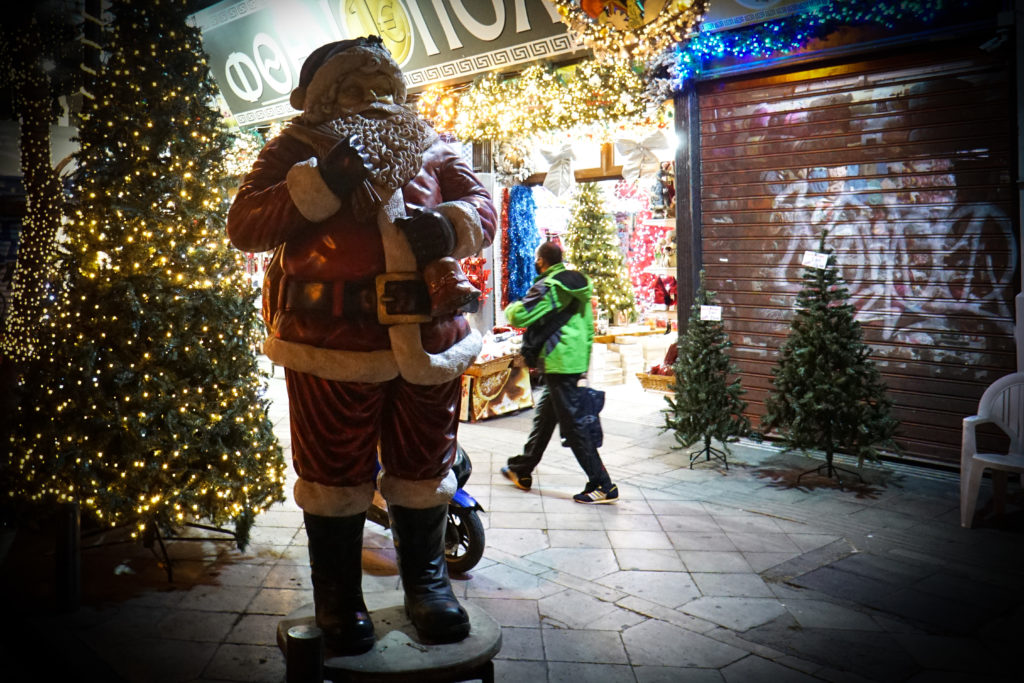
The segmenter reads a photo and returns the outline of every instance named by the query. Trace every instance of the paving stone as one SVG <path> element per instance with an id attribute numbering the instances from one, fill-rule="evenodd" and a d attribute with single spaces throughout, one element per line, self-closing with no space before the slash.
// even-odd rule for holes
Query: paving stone
<path id="1" fill-rule="evenodd" d="M 630 548 L 631 549 L 618 549 L 614 550 L 619 569 L 626 571 L 631 570 L 669 571 L 683 571 L 687 569 L 676 550 L 654 550 Z"/>
<path id="2" fill-rule="evenodd" d="M 474 570 L 473 579 L 467 589 L 467 598 L 502 598 L 539 599 L 547 595 L 564 590 L 561 586 L 518 569 L 500 564 L 496 564 L 479 570 Z"/>
<path id="3" fill-rule="evenodd" d="M 897 588 L 890 583 L 838 570 L 831 566 L 827 566 L 804 574 L 792 581 L 797 585 L 814 589 L 826 594 L 865 604 L 874 605 L 885 602 L 888 596 L 896 592 Z"/>
<path id="4" fill-rule="evenodd" d="M 752 568 L 742 552 L 680 550 L 678 552 L 688 571 L 693 572 L 751 572 Z"/>
<path id="5" fill-rule="evenodd" d="M 522 660 L 544 660 L 541 632 L 541 628 L 502 627 L 502 638 L 501 649 L 495 658 Z"/>
<path id="6" fill-rule="evenodd" d="M 279 683 L 284 679 L 286 670 L 284 657 L 278 648 L 247 645 L 223 644 L 217 650 L 207 667 L 203 670 L 202 675 L 209 678 L 230 681 L 244 681 L 248 683 Z"/>
<path id="7" fill-rule="evenodd" d="M 521 683 L 525 681 L 534 681 L 539 683 L 547 681 L 547 664 L 543 661 L 528 661 L 499 659 L 495 658 L 494 663 L 494 677 L 495 683 Z"/>
<path id="8" fill-rule="evenodd" d="M 685 630 L 665 622 L 656 620 L 650 620 L 623 631 L 622 640 L 629 655 L 629 661 L 634 665 L 645 666 L 720 668 L 748 654 L 743 650 L 717 641 L 700 634 Z"/>
<path id="9" fill-rule="evenodd" d="M 830 564 L 832 568 L 870 578 L 898 585 L 903 585 L 914 582 L 918 582 L 935 572 L 935 567 L 902 561 L 868 553 L 856 553 Z"/>
<path id="10" fill-rule="evenodd" d="M 502 626 L 521 627 L 540 627 L 540 621 L 536 601 L 523 599 L 506 599 L 472 598 L 471 602 L 485 611 Z"/>
<path id="11" fill-rule="evenodd" d="M 545 597 L 537 602 L 537 608 L 541 618 L 547 622 L 554 621 L 556 626 L 560 625 L 564 628 L 586 628 L 591 623 L 621 609 L 612 603 L 600 600 L 584 593 L 570 589 Z"/>
<path id="12" fill-rule="evenodd" d="M 606 531 L 550 529 L 548 533 L 550 547 L 571 548 L 612 548 Z"/>
<path id="13" fill-rule="evenodd" d="M 783 652 L 842 671 L 849 671 L 876 683 L 894 683 L 905 679 L 920 670 L 919 666 L 907 652 L 887 634 L 879 632 L 851 631 L 836 629 L 803 629 L 791 616 L 787 615 L 773 622 L 749 630 L 742 635 L 743 639 L 767 645 Z"/>
<path id="14" fill-rule="evenodd" d="M 692 573 L 692 578 L 703 596 L 740 597 L 775 597 L 771 589 L 758 574 L 752 573 Z"/>
<path id="15" fill-rule="evenodd" d="M 726 683 L 816 683 L 819 679 L 769 660 L 755 655 L 750 655 L 721 669 L 721 674 Z"/>
<path id="16" fill-rule="evenodd" d="M 723 597 L 704 597 L 691 601 L 679 609 L 684 612 L 708 620 L 725 627 L 741 632 L 769 622 L 786 613 L 786 608 L 775 598 Z"/>
<path id="17" fill-rule="evenodd" d="M 610 574 L 619 570 L 619 566 L 614 552 L 609 549 L 583 548 L 550 548 L 527 555 L 529 560 L 552 568 L 564 573 L 572 574 L 587 579 L 593 579 Z"/>
<path id="18" fill-rule="evenodd" d="M 610 587 L 628 594 L 637 596 L 667 607 L 675 608 L 701 595 L 689 573 L 680 572 L 621 571 L 597 579 L 596 583 Z"/>
<path id="19" fill-rule="evenodd" d="M 661 531 L 641 531 L 607 530 L 607 535 L 613 548 L 618 549 L 673 549 L 672 544 L 665 533 Z"/>
<path id="20" fill-rule="evenodd" d="M 225 639 L 225 642 L 250 645 L 276 646 L 276 630 L 282 617 L 274 615 L 263 615 L 247 614 L 242 616 L 232 628 Z"/>
<path id="21" fill-rule="evenodd" d="M 554 628 L 542 628 L 542 632 L 545 656 L 548 661 L 623 664 L 629 662 L 619 633 L 610 631 L 578 630 L 566 630 Z"/>
<path id="22" fill-rule="evenodd" d="M 157 632 L 160 638 L 205 642 L 221 642 L 231 630 L 237 618 L 236 614 L 229 612 L 206 612 L 195 610 L 176 610 L 159 622 Z"/>
<path id="23" fill-rule="evenodd" d="M 723 532 L 695 532 L 684 531 L 680 532 L 666 532 L 674 548 L 678 550 L 696 550 L 737 551 L 736 547 L 728 535 Z"/>
<path id="24" fill-rule="evenodd" d="M 816 628 L 873 631 L 882 631 L 882 627 L 870 616 L 861 612 L 834 603 L 818 600 L 787 599 L 783 601 L 784 607 L 796 620 L 801 627 L 807 629 Z"/>
<path id="25" fill-rule="evenodd" d="M 635 683 L 636 679 L 630 666 L 615 664 L 595 664 L 550 662 L 547 669 L 548 673 L 547 678 L 548 683 L 579 683 L 583 681 L 590 683 Z"/>
<path id="26" fill-rule="evenodd" d="M 549 547 L 547 534 L 539 529 L 507 529 L 491 528 L 486 531 L 486 541 L 488 548 L 498 549 L 516 555 L 523 556 Z"/>
<path id="27" fill-rule="evenodd" d="M 723 678 L 717 669 L 709 669 L 677 667 L 643 666 L 633 666 L 637 683 L 723 683 Z"/>

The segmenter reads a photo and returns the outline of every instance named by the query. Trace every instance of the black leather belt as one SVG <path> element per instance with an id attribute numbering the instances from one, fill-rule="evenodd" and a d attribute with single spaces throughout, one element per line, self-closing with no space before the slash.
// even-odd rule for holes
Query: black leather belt
<path id="1" fill-rule="evenodd" d="M 281 289 L 280 309 L 285 310 L 313 311 L 334 317 L 354 319 L 375 317 L 381 325 L 430 322 L 430 302 L 427 286 L 418 273 L 397 272 L 381 274 L 372 279 L 357 281 L 305 281 L 287 277 Z"/>

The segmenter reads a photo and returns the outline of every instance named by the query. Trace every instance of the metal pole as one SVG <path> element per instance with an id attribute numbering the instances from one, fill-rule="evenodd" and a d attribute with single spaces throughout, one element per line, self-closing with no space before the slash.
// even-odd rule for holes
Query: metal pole
<path id="1" fill-rule="evenodd" d="M 59 506 L 57 517 L 57 525 L 55 543 L 55 575 L 57 610 L 64 612 L 74 612 L 79 608 L 81 595 L 81 539 L 80 508 L 78 503 L 64 503 Z"/>
<path id="2" fill-rule="evenodd" d="M 323 634 L 321 629 L 313 625 L 298 625 L 288 629 L 286 639 L 286 683 L 323 683 Z"/>

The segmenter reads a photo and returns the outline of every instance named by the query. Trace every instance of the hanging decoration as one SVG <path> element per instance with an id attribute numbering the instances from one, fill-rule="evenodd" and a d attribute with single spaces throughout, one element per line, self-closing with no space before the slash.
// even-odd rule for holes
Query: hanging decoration
<path id="1" fill-rule="evenodd" d="M 622 173 L 623 178 L 628 182 L 635 183 L 640 179 L 655 176 L 659 172 L 661 162 L 658 155 L 659 151 L 668 150 L 670 147 L 663 130 L 657 129 L 639 141 L 633 139 L 623 138 L 616 141 L 616 149 L 624 158 Z"/>
<path id="2" fill-rule="evenodd" d="M 575 154 L 571 143 L 564 143 L 557 151 L 549 149 L 540 152 L 549 165 L 543 186 L 558 198 L 572 191 L 575 184 L 575 179 L 573 165 Z"/>
<path id="3" fill-rule="evenodd" d="M 910 3 L 905 0 L 878 0 L 869 4 L 859 0 L 827 0 L 794 15 L 739 30 L 697 33 L 685 42 L 662 54 L 651 66 L 651 77 L 647 94 L 648 98 L 662 98 L 681 91 L 687 83 L 703 71 L 706 60 L 727 58 L 754 59 L 797 52 L 813 40 L 827 36 L 841 27 L 876 24 L 893 31 L 904 27 L 919 28 L 957 7 L 967 8 L 971 0 L 918 0 Z"/>
<path id="4" fill-rule="evenodd" d="M 646 60 L 688 37 L 705 13 L 708 3 L 704 0 L 549 0 L 555 5 L 560 18 L 574 38 L 592 50 L 600 61 L 622 60 Z"/>
<path id="5" fill-rule="evenodd" d="M 470 283 L 481 292 L 478 302 L 481 306 L 487 300 L 487 296 L 492 290 L 488 285 L 488 278 L 491 271 L 485 268 L 487 260 L 485 256 L 470 256 L 459 261 L 463 271 Z"/>
<path id="6" fill-rule="evenodd" d="M 510 251 L 509 228 L 509 213 L 510 191 L 507 187 L 502 190 L 501 213 L 500 219 L 501 253 L 502 260 L 501 265 L 501 305 L 502 309 L 506 308 L 510 303 L 509 292 L 509 257 Z"/>
<path id="7" fill-rule="evenodd" d="M 508 249 L 507 253 L 508 271 L 508 294 L 510 301 L 520 300 L 526 293 L 536 276 L 534 266 L 534 254 L 541 241 L 535 222 L 536 207 L 531 188 L 521 185 L 511 187 L 508 211 Z"/>
<path id="8" fill-rule="evenodd" d="M 503 140 L 498 144 L 494 162 L 496 179 L 500 185 L 511 186 L 523 183 L 533 172 L 529 164 L 530 149 L 521 138 L 514 140 Z"/>

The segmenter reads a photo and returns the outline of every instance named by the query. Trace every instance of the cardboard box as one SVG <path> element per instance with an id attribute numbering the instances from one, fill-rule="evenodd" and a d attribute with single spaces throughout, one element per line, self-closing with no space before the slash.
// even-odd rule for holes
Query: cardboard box
<path id="1" fill-rule="evenodd" d="M 507 362 L 490 361 L 473 366 L 462 376 L 462 392 L 459 416 L 460 421 L 474 422 L 510 413 L 534 406 L 528 368 L 522 363 L 519 357 L 513 358 L 509 357 Z"/>

